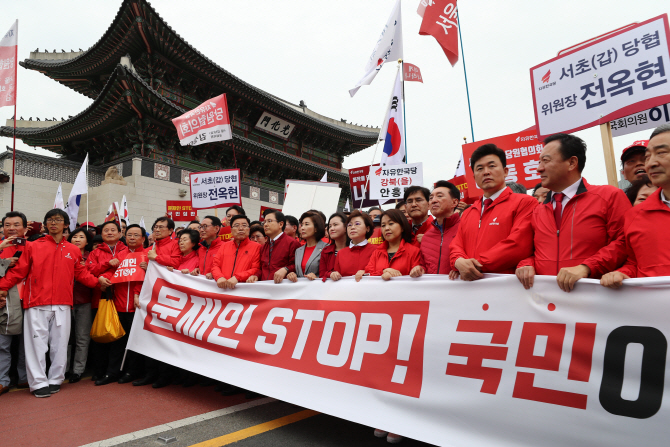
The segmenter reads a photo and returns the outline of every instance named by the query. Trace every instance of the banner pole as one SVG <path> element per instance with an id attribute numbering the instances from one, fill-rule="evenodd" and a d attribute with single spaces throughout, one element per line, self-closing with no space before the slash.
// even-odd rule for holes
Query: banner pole
<path id="1" fill-rule="evenodd" d="M 472 116 L 471 109 L 468 84 L 467 77 L 466 67 L 461 34 L 460 11 L 457 16 L 458 22 L 458 27 L 457 25 L 459 35 L 459 39 L 461 50 L 461 55 L 463 64 L 465 81 L 467 99 L 468 103 L 469 115 L 471 127 L 472 141 L 473 142 L 475 141 Z"/>
<path id="2" fill-rule="evenodd" d="M 604 156 L 608 181 L 608 184 L 618 188 L 618 179 L 616 165 L 616 161 L 613 146 L 613 140 L 610 123 L 609 121 L 600 125 L 601 136 L 603 145 Z"/>
<path id="3" fill-rule="evenodd" d="M 403 137 L 405 141 L 405 163 L 408 164 L 408 153 L 406 133 L 406 126 L 407 122 L 406 120 L 405 97 L 405 93 L 404 66 L 404 62 L 401 58 L 399 61 L 401 66 L 402 74 L 402 89 L 403 111 L 403 130 L 404 134 Z"/>
<path id="4" fill-rule="evenodd" d="M 11 202 L 10 211 L 14 211 L 15 178 L 16 150 L 16 132 L 17 110 L 18 77 L 18 69 L 17 71 L 18 63 L 18 20 L 17 18 L 16 36 L 15 57 L 14 63 L 15 67 L 14 88 L 15 86 L 14 96 L 14 108 L 13 131 L 13 150 L 12 171 Z"/>

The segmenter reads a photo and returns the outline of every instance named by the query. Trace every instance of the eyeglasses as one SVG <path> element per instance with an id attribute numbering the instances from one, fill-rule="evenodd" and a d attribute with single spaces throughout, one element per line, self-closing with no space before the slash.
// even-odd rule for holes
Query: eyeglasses
<path id="1" fill-rule="evenodd" d="M 265 218 L 264 223 L 273 223 L 278 221 L 271 219 L 270 219 L 266 219 Z"/>
<path id="2" fill-rule="evenodd" d="M 49 219 L 45 221 L 47 222 L 45 223 L 50 224 L 54 224 L 63 223 L 64 221 L 64 219 Z"/>
<path id="3" fill-rule="evenodd" d="M 159 230 L 159 231 L 162 230 L 169 228 L 167 226 L 157 225 L 153 227 L 154 231 Z"/>
<path id="4" fill-rule="evenodd" d="M 204 230 L 205 230 L 210 227 L 213 227 L 213 225 L 201 224 L 200 223 L 200 228 Z"/>
<path id="5" fill-rule="evenodd" d="M 249 225 L 245 224 L 236 224 L 231 227 L 234 229 L 245 229 L 249 228 Z"/>

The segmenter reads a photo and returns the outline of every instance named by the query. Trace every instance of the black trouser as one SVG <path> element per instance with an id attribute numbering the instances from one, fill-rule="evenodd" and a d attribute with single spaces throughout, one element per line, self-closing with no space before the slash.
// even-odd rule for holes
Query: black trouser
<path id="1" fill-rule="evenodd" d="M 120 322 L 126 334 L 119 339 L 109 343 L 109 358 L 106 375 L 117 377 L 121 375 L 121 368 L 126 347 L 129 337 L 134 316 L 134 312 L 118 312 Z M 131 351 L 127 351 L 124 371 L 134 376 L 137 376 L 138 365 L 136 352 Z"/>
<path id="2" fill-rule="evenodd" d="M 171 381 L 175 372 L 175 367 L 166 363 L 160 361 L 149 357 L 145 357 L 146 376 L 155 378 L 163 380 L 169 380 Z"/>

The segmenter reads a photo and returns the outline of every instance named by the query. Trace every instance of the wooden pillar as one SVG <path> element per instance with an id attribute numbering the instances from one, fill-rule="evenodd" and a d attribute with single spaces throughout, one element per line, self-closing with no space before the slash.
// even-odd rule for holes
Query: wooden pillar
<path id="1" fill-rule="evenodd" d="M 603 147 L 606 170 L 607 174 L 608 184 L 617 188 L 618 186 L 617 166 L 613 146 L 613 141 L 610 123 L 608 122 L 600 125 L 601 135 Z"/>

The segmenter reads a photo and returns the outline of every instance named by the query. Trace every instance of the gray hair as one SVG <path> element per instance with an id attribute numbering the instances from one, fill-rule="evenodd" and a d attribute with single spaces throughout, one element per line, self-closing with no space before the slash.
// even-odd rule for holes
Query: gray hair
<path id="1" fill-rule="evenodd" d="M 661 133 L 670 132 L 670 123 L 666 123 L 656 128 L 652 133 L 649 139 L 651 140 L 653 138 Z"/>
<path id="2" fill-rule="evenodd" d="M 522 185 L 518 183 L 513 182 L 509 182 L 505 184 L 515 193 L 523 194 L 527 194 L 527 189 Z"/>

